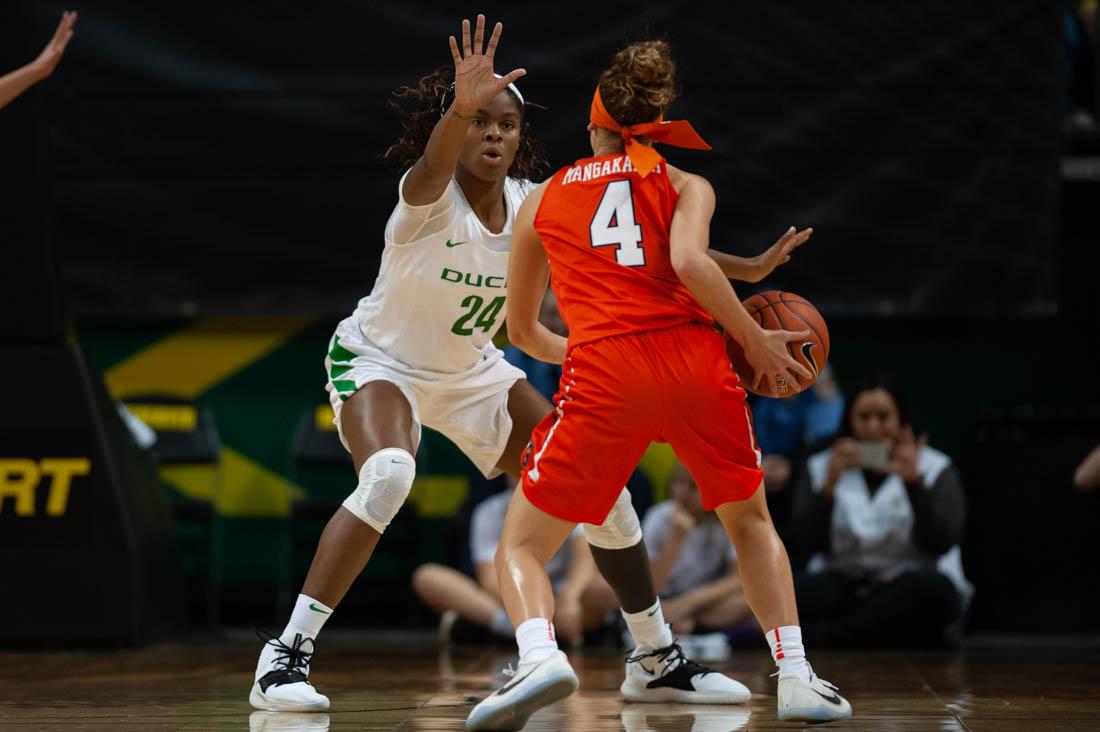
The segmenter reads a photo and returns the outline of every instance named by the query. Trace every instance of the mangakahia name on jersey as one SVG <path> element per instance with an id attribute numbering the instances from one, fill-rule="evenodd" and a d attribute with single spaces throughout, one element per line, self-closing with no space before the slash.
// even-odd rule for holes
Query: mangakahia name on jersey
<path id="1" fill-rule="evenodd" d="M 611 175 L 619 175 L 635 171 L 629 156 L 623 155 L 609 160 L 596 160 L 580 165 L 572 166 L 564 175 L 561 184 L 566 185 L 576 182 L 584 182 Z M 661 173 L 661 166 L 659 163 L 652 172 Z"/>
<path id="2" fill-rule="evenodd" d="M 465 284 L 472 287 L 483 287 L 493 289 L 502 289 L 506 288 L 506 281 L 505 277 L 499 276 L 485 276 L 481 274 L 465 273 L 450 268 L 444 267 L 440 278 L 446 281 L 457 284 Z"/>

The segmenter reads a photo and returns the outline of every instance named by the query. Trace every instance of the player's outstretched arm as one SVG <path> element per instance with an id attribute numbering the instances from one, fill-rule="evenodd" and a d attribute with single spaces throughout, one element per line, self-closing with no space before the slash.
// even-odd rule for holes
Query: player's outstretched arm
<path id="1" fill-rule="evenodd" d="M 1076 470 L 1074 476 L 1074 484 L 1077 489 L 1082 490 L 1092 490 L 1100 488 L 1100 446 L 1098 446 L 1089 453 Z"/>
<path id="2" fill-rule="evenodd" d="M 514 225 L 508 267 L 507 304 L 507 329 L 509 340 L 516 346 L 536 359 L 560 365 L 565 359 L 567 340 L 549 330 L 538 321 L 538 313 L 549 281 L 550 271 L 544 246 L 534 227 L 534 219 L 547 183 L 537 186 L 526 199 L 517 213 Z"/>
<path id="3" fill-rule="evenodd" d="M 48 77 L 60 61 L 67 45 L 73 35 L 73 27 L 78 16 L 75 11 L 65 11 L 52 39 L 34 61 L 0 78 L 0 108 L 4 107 L 30 87 Z"/>
<path id="4" fill-rule="evenodd" d="M 712 249 L 708 249 L 708 254 L 719 266 L 727 279 L 755 283 L 760 282 L 779 266 L 789 261 L 793 250 L 805 243 L 813 233 L 813 229 L 809 228 L 799 231 L 792 226 L 770 247 L 764 252 L 756 256 L 747 258 L 732 255 Z"/>
<path id="5" fill-rule="evenodd" d="M 704 178 L 680 172 L 673 181 L 680 195 L 673 217 L 670 234 L 670 251 L 672 265 L 680 280 L 691 293 L 741 345 L 756 374 L 756 382 L 750 386 L 756 391 L 764 378 L 769 379 L 772 389 L 776 391 L 779 382 L 791 383 L 791 375 L 812 379 L 810 372 L 790 355 L 786 343 L 808 337 L 810 331 L 794 332 L 762 329 L 749 315 L 717 264 L 708 256 L 709 228 L 715 205 L 714 190 Z"/>
<path id="6" fill-rule="evenodd" d="M 423 205 L 433 203 L 440 198 L 451 179 L 469 126 L 477 118 L 480 109 L 506 88 L 508 84 L 525 75 L 525 69 L 516 69 L 498 79 L 492 65 L 503 26 L 498 22 L 495 26 L 486 47 L 484 43 L 485 15 L 478 15 L 472 45 L 469 19 L 462 21 L 462 51 L 453 35 L 449 40 L 455 71 L 454 101 L 444 112 L 433 130 L 423 154 L 414 165 L 404 183 L 402 195 L 410 205 Z"/>

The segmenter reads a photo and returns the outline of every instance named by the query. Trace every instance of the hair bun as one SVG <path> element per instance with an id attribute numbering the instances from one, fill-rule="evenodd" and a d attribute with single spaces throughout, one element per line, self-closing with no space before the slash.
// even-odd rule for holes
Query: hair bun
<path id="1" fill-rule="evenodd" d="M 619 124 L 630 125 L 651 121 L 661 115 L 679 93 L 676 87 L 676 68 L 671 56 L 670 46 L 665 40 L 636 42 L 617 52 L 613 58 L 610 66 L 601 76 L 599 84 L 602 99 L 609 112 Z"/>

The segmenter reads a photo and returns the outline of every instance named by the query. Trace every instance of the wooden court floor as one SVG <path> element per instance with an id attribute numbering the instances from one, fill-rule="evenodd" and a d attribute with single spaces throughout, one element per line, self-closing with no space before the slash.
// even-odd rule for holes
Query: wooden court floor
<path id="1" fill-rule="evenodd" d="M 0 731 L 89 729 L 128 732 L 158 729 L 215 730 L 459 730 L 473 702 L 501 683 L 500 669 L 511 659 L 508 648 L 460 648 L 444 654 L 422 642 L 385 643 L 328 637 L 315 658 L 314 683 L 334 701 L 328 714 L 301 715 L 253 713 L 247 700 L 258 643 L 238 638 L 216 643 L 160 645 L 138 650 L 82 652 L 0 651 Z M 998 648 L 955 653 L 817 652 L 811 656 L 821 674 L 839 685 L 854 707 L 852 722 L 830 724 L 829 728 L 876 730 L 1100 730 L 1100 657 L 1092 651 Z M 623 671 L 619 654 L 604 649 L 571 656 L 583 680 L 580 693 L 533 716 L 527 730 L 581 731 L 594 730 L 719 732 L 799 727 L 777 721 L 770 660 L 763 649 L 735 651 L 731 659 L 713 666 L 732 674 L 751 688 L 755 698 L 742 707 L 623 704 L 616 691 Z"/>

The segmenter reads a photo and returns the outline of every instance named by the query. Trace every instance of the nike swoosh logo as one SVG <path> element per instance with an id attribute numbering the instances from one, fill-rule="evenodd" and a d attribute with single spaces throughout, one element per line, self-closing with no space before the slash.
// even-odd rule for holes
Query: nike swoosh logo
<path id="1" fill-rule="evenodd" d="M 651 617 L 655 615 L 658 611 L 661 608 L 657 608 L 647 614 L 647 617 Z"/>
<path id="2" fill-rule="evenodd" d="M 815 689 L 812 690 L 827 701 L 835 705 L 841 705 L 841 698 L 835 693 L 830 696 L 828 696 Z"/>
<path id="3" fill-rule="evenodd" d="M 812 342 L 806 342 L 801 345 L 800 349 L 803 357 L 808 364 L 815 378 L 819 376 L 819 368 L 812 354 L 812 351 L 815 344 Z"/>
<path id="4" fill-rule="evenodd" d="M 514 680 L 509 684 L 503 687 L 496 692 L 496 695 L 502 695 L 506 693 L 520 683 L 529 676 L 537 669 L 533 669 L 524 676 Z"/>
<path id="5" fill-rule="evenodd" d="M 463 241 L 457 242 L 452 242 L 449 238 L 446 242 L 446 247 L 451 248 L 459 246 L 468 242 Z"/>
<path id="6" fill-rule="evenodd" d="M 324 614 L 330 614 L 330 612 L 316 606 L 312 603 L 310 603 L 309 608 L 314 611 Z"/>

